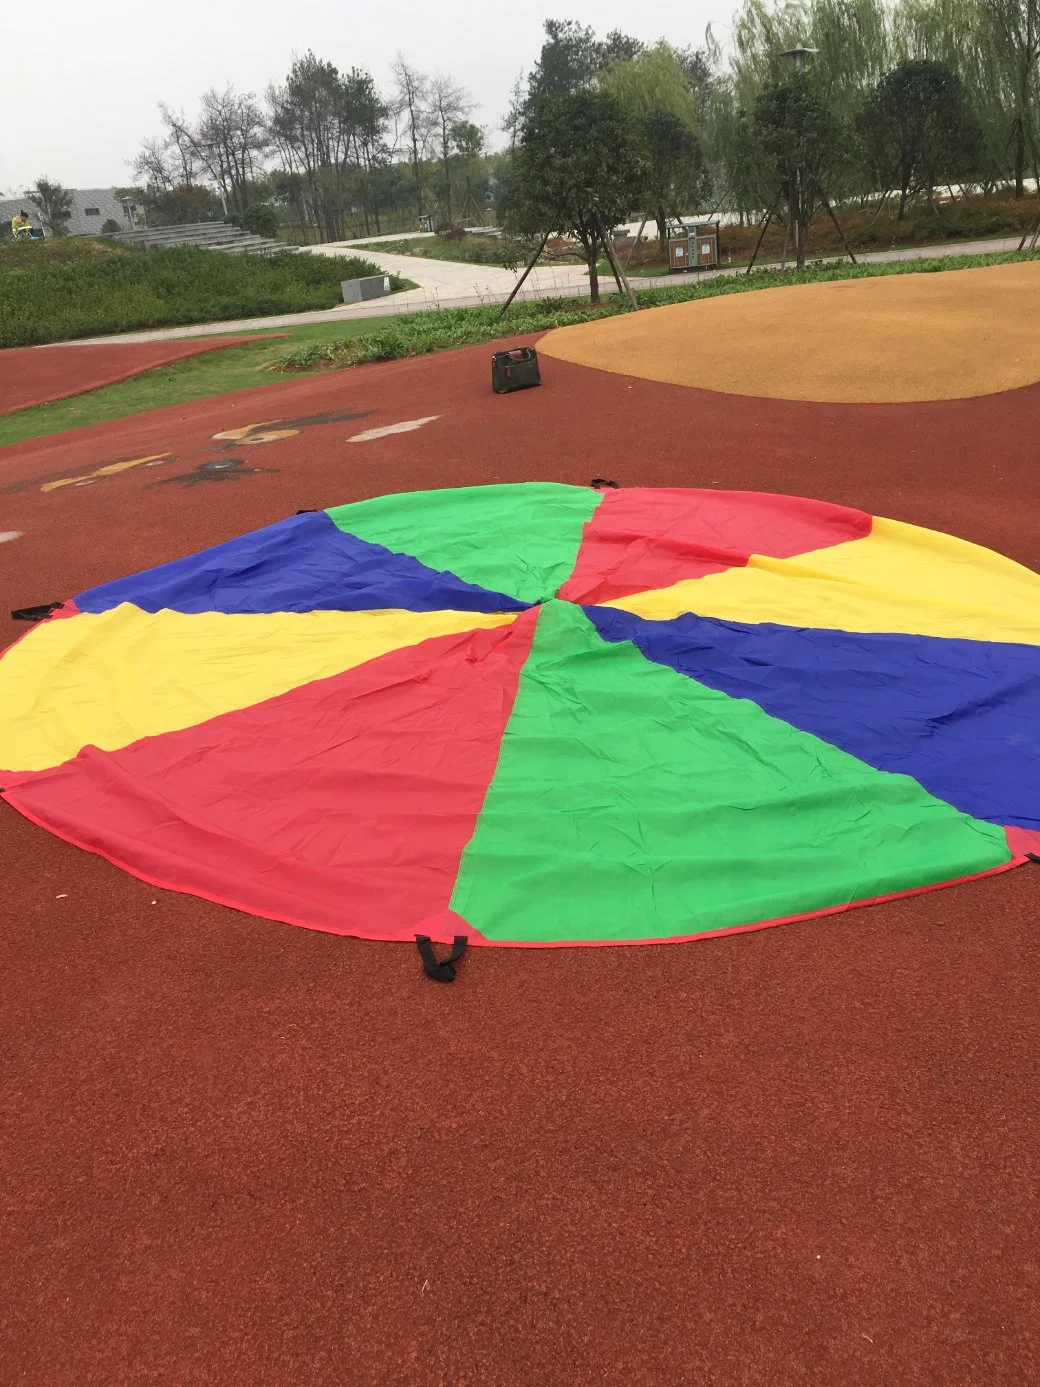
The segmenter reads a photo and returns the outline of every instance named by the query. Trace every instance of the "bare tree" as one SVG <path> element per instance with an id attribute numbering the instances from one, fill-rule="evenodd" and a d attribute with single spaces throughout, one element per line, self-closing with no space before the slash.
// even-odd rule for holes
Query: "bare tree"
<path id="1" fill-rule="evenodd" d="M 168 141 L 159 136 L 142 141 L 141 148 L 132 163 L 133 175 L 161 193 L 169 192 L 175 185 L 177 172 L 171 153 Z"/>
<path id="2" fill-rule="evenodd" d="M 449 77 L 439 74 L 431 81 L 429 102 L 430 112 L 436 126 L 436 132 L 444 175 L 446 221 L 452 222 L 451 175 L 452 129 L 466 118 L 472 110 L 474 104 L 470 93 Z"/>
<path id="3" fill-rule="evenodd" d="M 435 126 L 435 115 L 431 111 L 429 101 L 430 85 L 428 76 L 408 63 L 400 52 L 392 65 L 398 111 L 403 122 L 413 175 L 417 212 L 421 218 L 425 201 L 425 183 L 423 166 Z"/>
<path id="4" fill-rule="evenodd" d="M 194 186 L 199 180 L 199 176 L 202 171 L 195 137 L 183 112 L 176 114 L 164 104 L 159 105 L 160 114 L 166 133 L 165 144 L 167 152 L 174 167 L 173 182 L 185 186 Z"/>
<path id="5" fill-rule="evenodd" d="M 263 159 L 269 147 L 265 118 L 252 93 L 237 93 L 230 84 L 222 93 L 210 88 L 202 97 L 200 118 L 195 134 L 199 157 L 222 192 L 230 208 L 237 212 L 245 211 L 249 201 L 249 188 L 263 168 Z"/>
<path id="6" fill-rule="evenodd" d="M 220 189 L 226 210 L 245 211 L 249 200 L 249 187 L 261 171 L 269 146 L 264 115 L 251 93 L 239 93 L 230 85 L 221 93 L 212 88 L 202 96 L 200 117 L 196 124 L 162 104 L 159 109 L 167 135 L 162 143 L 146 140 L 134 165 L 135 172 L 162 188 L 173 185 L 191 187 L 207 176 Z"/>

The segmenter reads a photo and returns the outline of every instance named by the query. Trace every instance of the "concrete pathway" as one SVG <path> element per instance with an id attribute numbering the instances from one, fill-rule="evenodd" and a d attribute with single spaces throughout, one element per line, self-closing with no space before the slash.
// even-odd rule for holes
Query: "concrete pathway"
<path id="1" fill-rule="evenodd" d="M 516 283 L 517 275 L 509 269 L 367 251 L 365 255 L 385 271 L 411 280 L 421 287 L 357 305 L 344 305 L 328 310 L 153 330 L 83 339 L 65 345 L 107 342 L 150 342 L 361 319 L 378 319 L 429 310 L 503 303 Z M 526 280 L 519 297 L 528 301 L 550 297 L 582 297 L 588 294 L 588 280 L 583 265 L 539 266 Z M 1017 249 L 1020 236 L 862 254 L 858 258 L 863 264 L 991 253 Z M 679 275 L 633 279 L 634 288 L 676 287 L 685 282 Z M 310 253 L 329 255 L 346 254 L 352 242 L 309 247 Z M 742 268 L 704 272 L 702 278 L 741 274 Z M 604 293 L 616 292 L 613 280 L 600 280 Z M 839 263 L 844 256 L 825 257 L 826 263 Z"/>

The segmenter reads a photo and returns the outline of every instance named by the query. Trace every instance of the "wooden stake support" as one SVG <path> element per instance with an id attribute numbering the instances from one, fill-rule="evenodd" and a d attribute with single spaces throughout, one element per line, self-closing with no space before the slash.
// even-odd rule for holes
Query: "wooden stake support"
<path id="1" fill-rule="evenodd" d="M 538 248 L 500 310 L 500 317 L 502 317 L 514 299 L 540 257 L 546 246 L 551 232 L 547 231 L 544 236 Z"/>

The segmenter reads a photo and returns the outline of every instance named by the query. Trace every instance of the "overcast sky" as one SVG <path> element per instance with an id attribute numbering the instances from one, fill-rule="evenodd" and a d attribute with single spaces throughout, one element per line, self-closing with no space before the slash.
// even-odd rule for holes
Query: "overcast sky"
<path id="1" fill-rule="evenodd" d="M 731 9 L 724 0 L 663 0 L 635 6 L 628 0 L 564 0 L 559 4 L 513 4 L 499 0 L 408 0 L 403 3 L 344 4 L 341 0 L 34 0 L 0 0 L 0 190 L 17 194 L 43 174 L 72 187 L 103 187 L 131 182 L 129 165 L 142 138 L 159 130 L 158 101 L 193 114 L 201 91 L 228 83 L 261 96 L 269 80 L 283 78 L 294 55 L 311 50 L 342 68 L 367 67 L 382 90 L 389 87 L 389 66 L 398 49 L 424 70 L 445 72 L 469 88 L 477 104 L 473 119 L 488 127 L 494 141 L 510 87 L 520 69 L 529 69 L 539 52 L 544 18 L 572 18 L 593 25 L 600 35 L 615 26 L 648 42 L 664 36 L 678 46 L 701 44 L 709 20 L 724 40 Z"/>

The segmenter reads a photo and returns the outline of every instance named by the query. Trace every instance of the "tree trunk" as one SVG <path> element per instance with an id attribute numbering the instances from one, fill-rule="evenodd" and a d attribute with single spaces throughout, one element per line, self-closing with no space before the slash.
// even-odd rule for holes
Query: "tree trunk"
<path id="1" fill-rule="evenodd" d="M 658 204 L 655 215 L 657 221 L 659 248 L 659 253 L 663 259 L 667 259 L 668 255 L 667 217 L 663 205 Z"/>
<path id="2" fill-rule="evenodd" d="M 897 214 L 897 220 L 904 220 L 908 196 L 908 188 L 904 185 L 900 190 L 900 199 Z"/>
<path id="3" fill-rule="evenodd" d="M 1024 182 L 1026 163 L 1026 146 L 1024 118 L 1020 115 L 1015 117 L 1013 135 L 1014 149 L 1015 196 L 1016 200 L 1024 198 L 1025 193 Z"/>
<path id="4" fill-rule="evenodd" d="M 594 235 L 585 245 L 586 259 L 588 268 L 590 291 L 590 302 L 594 307 L 600 304 L 600 292 L 597 259 L 597 239 Z"/>

